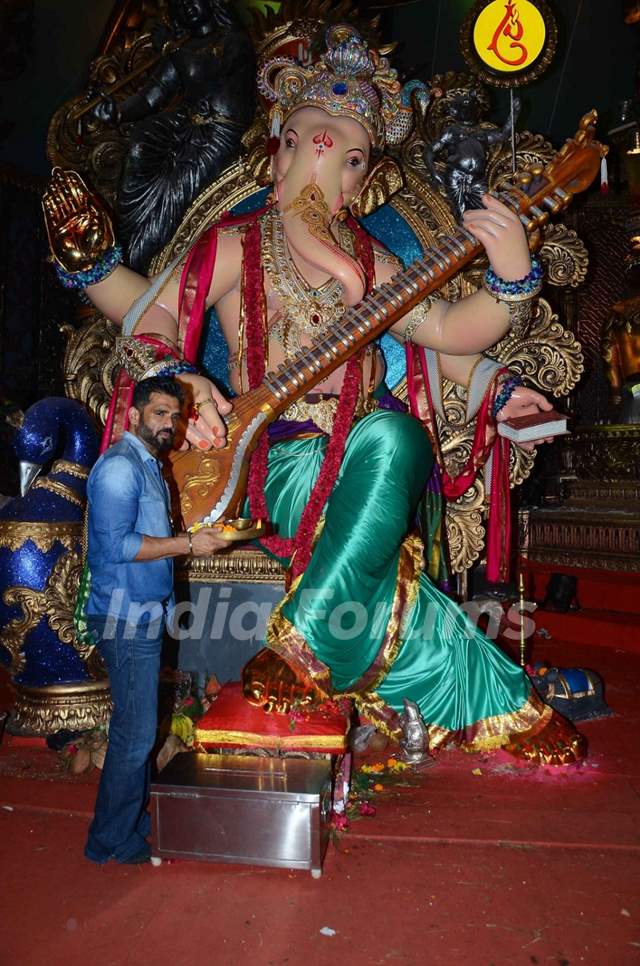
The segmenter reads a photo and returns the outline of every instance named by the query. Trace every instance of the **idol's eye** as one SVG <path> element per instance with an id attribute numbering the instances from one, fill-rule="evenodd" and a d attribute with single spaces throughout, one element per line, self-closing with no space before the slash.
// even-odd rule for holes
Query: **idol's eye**
<path id="1" fill-rule="evenodd" d="M 347 165 L 353 167 L 351 168 L 356 168 L 361 167 L 363 163 L 362 159 L 358 156 L 353 156 L 347 159 Z"/>
<path id="2" fill-rule="evenodd" d="M 296 146 L 296 140 L 290 135 L 285 138 L 285 144 L 287 148 L 295 148 Z"/>

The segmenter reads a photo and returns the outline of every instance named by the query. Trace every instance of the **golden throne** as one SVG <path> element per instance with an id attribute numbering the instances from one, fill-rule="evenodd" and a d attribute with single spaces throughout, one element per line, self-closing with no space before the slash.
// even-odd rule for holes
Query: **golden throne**
<path id="1" fill-rule="evenodd" d="M 390 185 L 378 186 L 366 215 L 383 202 L 407 226 L 419 251 L 437 244 L 440 237 L 455 228 L 454 218 L 445 195 L 431 185 L 422 157 L 425 139 L 433 139 L 446 119 L 448 102 L 460 88 L 477 82 L 471 76 L 449 73 L 432 80 L 444 93 L 394 157 L 402 169 L 404 184 L 390 196 Z M 534 321 L 524 338 L 511 334 L 487 353 L 507 365 L 544 393 L 559 398 L 572 391 L 584 368 L 579 343 L 562 325 L 549 299 L 539 299 Z M 152 272 L 159 272 L 174 258 L 186 252 L 198 235 L 228 210 L 250 202 L 260 190 L 265 167 L 266 121 L 261 110 L 244 138 L 246 154 L 228 169 L 190 206 L 173 238 L 152 261 Z M 61 107 L 52 120 L 48 143 L 51 163 L 76 168 L 106 197 L 113 200 L 126 144 L 125 132 L 103 129 L 85 120 L 81 140 L 77 137 L 79 113 L 88 100 L 83 93 Z M 103 423 L 115 375 L 109 362 L 117 327 L 92 310 L 79 327 L 68 325 L 69 340 L 64 362 L 67 395 L 84 402 Z M 484 553 L 486 496 L 481 478 L 464 496 L 446 507 L 446 523 L 451 571 L 459 576 L 459 591 L 465 595 L 467 571 Z M 189 584 L 237 582 L 274 585 L 280 591 L 284 576 L 278 563 L 252 548 L 240 547 L 207 558 L 184 562 L 179 577 Z M 328 16 L 329 5 L 316 0 L 303 4 L 298 0 L 285 1 L 276 17 L 271 11 L 254 33 L 258 57 L 272 55 L 275 49 L 308 50 L 320 23 Z M 139 67 L 152 59 L 149 34 L 144 32 L 144 17 L 137 31 L 110 35 L 110 46 L 92 65 L 91 78 L 104 84 L 122 83 L 117 96 L 126 96 L 140 79 Z M 586 274 L 587 252 L 575 233 L 561 224 L 549 225 L 534 241 L 545 264 L 549 287 L 578 286 Z M 452 476 L 465 461 L 472 446 L 473 424 L 464 425 L 465 388 L 445 382 L 444 393 L 446 419 L 440 426 L 444 460 Z M 517 165 L 550 161 L 554 150 L 540 135 L 524 132 L 517 136 Z M 453 300 L 477 289 L 485 266 L 478 260 L 446 286 L 445 296 Z M 504 146 L 497 146 L 490 158 L 488 176 L 492 191 L 511 175 L 511 154 Z M 510 473 L 512 487 L 522 482 L 531 472 L 535 457 L 513 446 Z M 330 9 L 331 19 L 349 19 L 349 2 L 341 2 Z M 389 388 L 402 399 L 406 394 L 405 379 L 397 377 Z"/>

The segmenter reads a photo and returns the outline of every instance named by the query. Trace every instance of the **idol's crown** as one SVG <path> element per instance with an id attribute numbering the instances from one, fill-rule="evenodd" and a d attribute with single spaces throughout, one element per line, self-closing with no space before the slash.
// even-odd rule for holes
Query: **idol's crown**
<path id="1" fill-rule="evenodd" d="M 275 58 L 261 65 L 258 78 L 259 89 L 272 103 L 272 134 L 278 134 L 280 125 L 295 111 L 303 107 L 317 107 L 334 116 L 349 116 L 358 121 L 366 130 L 374 147 L 382 149 L 385 143 L 400 143 L 410 130 L 411 107 L 401 100 L 402 90 L 395 71 L 391 68 L 387 59 L 377 51 L 370 49 L 357 30 L 350 25 L 340 24 L 327 28 L 324 39 L 327 50 L 320 61 L 310 67 L 303 67 L 290 58 Z"/>

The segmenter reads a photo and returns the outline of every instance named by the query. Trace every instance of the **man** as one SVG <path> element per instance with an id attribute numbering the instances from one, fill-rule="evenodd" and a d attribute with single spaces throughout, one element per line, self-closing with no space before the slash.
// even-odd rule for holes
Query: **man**
<path id="1" fill-rule="evenodd" d="M 158 456 L 172 447 L 185 400 L 180 385 L 172 378 L 156 377 L 141 381 L 135 388 L 129 415 L 130 431 L 102 455 L 93 468 L 88 481 L 88 561 L 93 585 L 87 604 L 87 622 L 108 670 L 114 707 L 110 725 L 109 744 L 85 852 L 93 862 L 103 863 L 112 858 L 121 863 L 148 863 L 150 822 L 147 807 L 150 765 L 149 758 L 156 732 L 158 674 L 166 616 L 173 594 L 173 558 L 189 554 L 206 557 L 225 544 L 210 528 L 194 534 L 172 535 L 169 494 Z"/>

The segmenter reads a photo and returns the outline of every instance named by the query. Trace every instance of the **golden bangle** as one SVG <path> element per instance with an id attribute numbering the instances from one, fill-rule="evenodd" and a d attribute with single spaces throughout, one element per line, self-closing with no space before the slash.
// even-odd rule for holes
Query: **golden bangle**
<path id="1" fill-rule="evenodd" d="M 408 320 L 407 324 L 401 336 L 405 342 L 411 342 L 417 330 L 423 323 L 426 319 L 433 303 L 438 300 L 439 296 L 434 294 L 428 296 L 422 301 L 412 308 L 406 317 Z"/>

